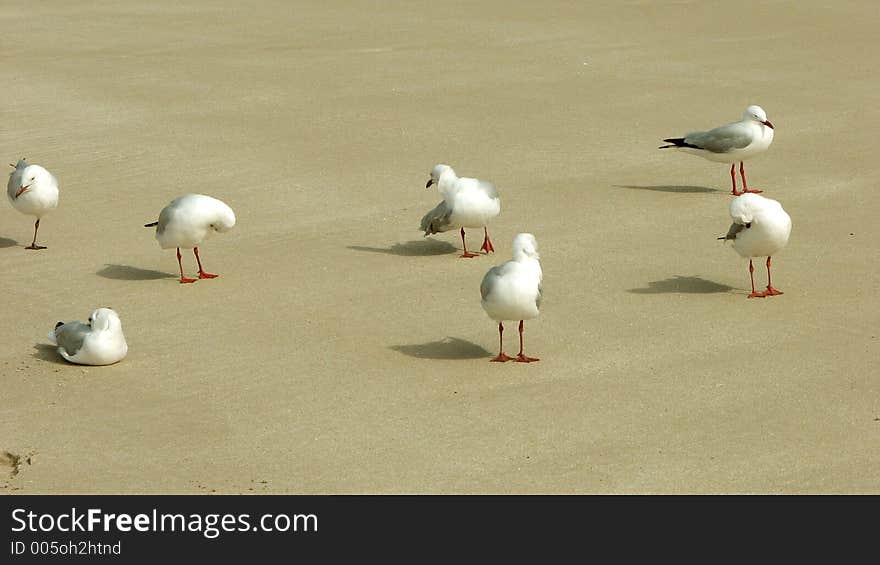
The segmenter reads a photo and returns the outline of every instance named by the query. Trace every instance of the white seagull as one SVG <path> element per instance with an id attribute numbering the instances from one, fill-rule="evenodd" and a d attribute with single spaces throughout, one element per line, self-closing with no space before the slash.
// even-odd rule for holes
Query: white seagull
<path id="1" fill-rule="evenodd" d="M 726 235 L 718 238 L 722 240 L 733 240 L 733 247 L 743 257 L 748 257 L 752 292 L 747 298 L 772 296 L 784 294 L 772 286 L 770 273 L 771 267 L 771 257 L 783 248 L 788 242 L 792 226 L 791 218 L 777 201 L 754 194 L 743 194 L 730 202 L 729 211 L 733 222 Z M 768 284 L 764 292 L 755 292 L 752 257 L 767 257 L 766 264 L 768 276 Z"/>
<path id="2" fill-rule="evenodd" d="M 87 365 L 107 365 L 115 363 L 121 360 L 126 356 L 128 349 L 122 330 L 120 318 L 114 310 L 107 308 L 99 308 L 92 313 L 87 324 L 78 321 L 70 322 L 58 322 L 54 330 L 50 331 L 47 337 L 53 344 L 58 346 L 58 353 L 66 360 L 72 363 Z"/>
<path id="3" fill-rule="evenodd" d="M 672 148 L 700 156 L 712 161 L 731 164 L 732 194 L 737 195 L 745 193 L 759 193 L 763 191 L 748 188 L 745 175 L 743 161 L 766 151 L 772 142 L 774 135 L 774 126 L 767 118 L 766 113 L 760 106 L 752 105 L 745 109 L 742 120 L 707 131 L 689 133 L 683 137 L 663 139 L 671 145 L 664 145 L 659 148 Z M 744 189 L 741 193 L 736 189 L 735 162 L 740 162 L 740 172 Z"/>
<path id="4" fill-rule="evenodd" d="M 25 249 L 34 250 L 45 249 L 47 248 L 36 244 L 37 234 L 41 217 L 57 207 L 59 198 L 59 185 L 57 180 L 50 172 L 40 165 L 27 163 L 26 159 L 22 158 L 13 166 L 14 170 L 10 175 L 7 187 L 7 194 L 10 202 L 15 209 L 24 214 L 36 217 L 33 242 Z"/>
<path id="5" fill-rule="evenodd" d="M 499 340 L 499 355 L 490 361 L 503 362 L 513 359 L 519 362 L 532 362 L 540 359 L 526 356 L 523 351 L 523 320 L 537 318 L 542 298 L 542 271 L 535 237 L 528 233 L 520 233 L 513 239 L 512 250 L 513 259 L 490 269 L 485 275 L 480 286 L 483 308 L 490 318 L 498 322 Z M 519 320 L 520 351 L 516 358 L 512 358 L 503 353 L 503 324 L 505 320 Z"/>
<path id="6" fill-rule="evenodd" d="M 484 228 L 484 241 L 480 251 L 495 252 L 488 234 L 486 223 L 500 214 L 500 198 L 498 192 L 492 183 L 474 178 L 459 178 L 450 166 L 438 163 L 431 171 L 431 176 L 426 185 L 426 189 L 436 184 L 443 197 L 442 201 L 422 218 L 420 229 L 424 231 L 425 236 L 459 228 L 463 246 L 462 258 L 474 257 L 478 255 L 467 251 L 464 228 Z"/>
<path id="7" fill-rule="evenodd" d="M 192 249 L 197 260 L 199 271 L 198 279 L 208 279 L 217 277 L 218 275 L 205 272 L 200 261 L 198 245 L 213 232 L 226 232 L 236 224 L 235 214 L 228 205 L 221 201 L 209 196 L 198 194 L 186 194 L 171 201 L 160 213 L 158 221 L 146 224 L 145 227 L 156 227 L 156 238 L 163 249 L 177 248 L 177 255 L 180 271 L 180 283 L 192 283 L 198 280 L 185 277 L 182 268 L 180 248 Z"/>

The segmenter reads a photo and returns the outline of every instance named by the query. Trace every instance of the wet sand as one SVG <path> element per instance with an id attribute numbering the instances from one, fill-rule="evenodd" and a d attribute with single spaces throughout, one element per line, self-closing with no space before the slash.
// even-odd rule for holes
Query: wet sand
<path id="1" fill-rule="evenodd" d="M 246 8 L 235 2 L 125 2 L 17 4 L 4 9 L 1 148 L 9 163 L 23 156 L 52 170 L 61 182 L 61 204 L 40 225 L 41 252 L 27 251 L 33 220 L 0 205 L 0 283 L 4 296 L 0 350 L 0 453 L 1 493 L 880 493 L 880 396 L 878 392 L 878 190 L 873 163 L 880 85 L 871 62 L 880 16 L 874 3 L 725 4 L 628 2 L 483 3 L 268 3 Z M 750 185 L 781 201 L 794 220 L 791 242 L 774 260 L 774 283 L 785 295 L 748 301 L 748 263 L 716 239 L 728 229 L 729 175 L 724 165 L 657 149 L 661 139 L 737 120 L 751 102 L 764 106 L 777 131 L 771 150 L 746 164 Z M 540 318 L 526 323 L 526 352 L 542 359 L 533 365 L 488 363 L 497 348 L 497 330 L 480 307 L 479 283 L 487 268 L 507 259 L 514 234 L 534 232 L 541 248 L 545 297 Z M 460 261 L 457 233 L 422 238 L 417 222 L 441 197 L 423 186 L 438 161 L 497 184 L 503 212 L 490 228 L 497 254 Z M 174 252 L 161 250 L 147 224 L 172 197 L 188 192 L 207 193 L 232 205 L 239 224 L 200 246 L 205 268 L 221 277 L 180 286 Z M 63 363 L 43 337 L 58 320 L 84 319 L 100 305 L 119 311 L 130 349 L 126 360 L 111 367 L 81 367 Z M 516 352 L 514 324 L 509 324 L 506 350 Z M 183 266 L 196 271 L 191 252 Z"/>

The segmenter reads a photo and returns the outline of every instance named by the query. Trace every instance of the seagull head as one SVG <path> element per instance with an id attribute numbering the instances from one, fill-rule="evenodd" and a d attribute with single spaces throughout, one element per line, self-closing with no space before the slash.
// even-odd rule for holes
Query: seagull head
<path id="1" fill-rule="evenodd" d="M 512 252 L 514 260 L 532 259 L 539 260 L 540 256 L 538 252 L 538 246 L 535 236 L 529 233 L 520 233 L 515 236 L 512 246 Z"/>
<path id="2" fill-rule="evenodd" d="M 213 218 L 210 224 L 210 228 L 217 232 L 225 232 L 231 229 L 235 226 L 236 220 L 235 214 L 231 208 L 223 202 L 215 199 L 214 203 Z"/>
<path id="3" fill-rule="evenodd" d="M 452 168 L 448 165 L 444 164 L 436 164 L 433 168 L 430 174 L 431 177 L 426 184 L 426 188 L 430 188 L 434 184 L 439 184 L 441 176 L 448 172 L 454 172 Z"/>
<path id="4" fill-rule="evenodd" d="M 93 312 L 89 318 L 90 325 L 94 331 L 116 331 L 121 330 L 121 321 L 117 313 L 113 310 L 109 308 L 98 308 Z"/>
<path id="5" fill-rule="evenodd" d="M 745 111 L 743 115 L 745 120 L 755 121 L 772 129 L 775 129 L 772 123 L 767 118 L 766 112 L 760 106 L 754 105 L 750 105 Z"/>

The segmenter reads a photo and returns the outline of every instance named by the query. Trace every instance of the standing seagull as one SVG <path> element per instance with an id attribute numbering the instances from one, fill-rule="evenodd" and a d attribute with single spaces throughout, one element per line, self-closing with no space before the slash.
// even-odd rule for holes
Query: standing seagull
<path id="1" fill-rule="evenodd" d="M 659 148 L 673 148 L 701 156 L 714 162 L 731 163 L 732 194 L 737 196 L 744 193 L 759 193 L 763 191 L 748 188 L 745 175 L 743 161 L 767 150 L 772 142 L 774 135 L 774 126 L 767 118 L 766 113 L 760 106 L 752 105 L 745 109 L 742 120 L 704 132 L 689 133 L 683 137 L 663 139 L 670 144 Z M 740 162 L 740 172 L 744 190 L 738 193 L 736 186 L 735 163 Z"/>
<path id="2" fill-rule="evenodd" d="M 490 269 L 485 275 L 481 283 L 482 306 L 490 318 L 498 322 L 499 340 L 499 355 L 490 361 L 503 362 L 513 359 L 519 362 L 532 362 L 540 359 L 526 356 L 523 351 L 523 320 L 537 318 L 542 298 L 542 271 L 535 237 L 528 233 L 520 233 L 513 239 L 512 252 L 513 259 Z M 504 320 L 519 320 L 520 351 L 516 358 L 512 358 L 503 353 L 503 324 Z"/>
<path id="3" fill-rule="evenodd" d="M 466 258 L 474 257 L 478 255 L 467 251 L 464 228 L 484 228 L 484 241 L 480 250 L 488 253 L 494 251 L 486 226 L 489 220 L 500 214 L 500 198 L 498 192 L 492 183 L 474 178 L 459 178 L 450 166 L 438 163 L 431 171 L 431 176 L 426 185 L 427 189 L 436 183 L 443 197 L 442 201 L 422 218 L 420 229 L 424 231 L 424 236 L 459 228 L 463 246 L 463 254 L 459 257 Z"/>
<path id="4" fill-rule="evenodd" d="M 147 224 L 143 227 L 156 227 L 156 238 L 163 249 L 177 248 L 177 257 L 180 269 L 180 284 L 192 283 L 198 280 L 184 277 L 181 260 L 180 248 L 192 248 L 199 267 L 199 279 L 216 278 L 218 275 L 205 272 L 200 261 L 198 246 L 212 231 L 225 232 L 232 228 L 236 221 L 234 213 L 230 207 L 223 202 L 212 197 L 198 194 L 187 194 L 174 199 L 161 211 L 157 222 Z"/>
<path id="5" fill-rule="evenodd" d="M 726 235 L 718 238 L 722 240 L 733 240 L 733 247 L 743 257 L 748 257 L 752 292 L 747 298 L 772 296 L 784 294 L 772 286 L 770 273 L 771 267 L 771 257 L 783 248 L 788 242 L 792 226 L 791 218 L 784 210 L 779 202 L 754 194 L 744 194 L 730 202 L 729 209 L 733 222 Z M 752 258 L 767 256 L 766 264 L 768 276 L 768 284 L 765 292 L 755 292 Z"/>
<path id="6" fill-rule="evenodd" d="M 120 318 L 114 310 L 107 308 L 99 308 L 92 313 L 87 323 L 77 322 L 58 322 L 54 330 L 50 331 L 47 337 L 53 344 L 58 346 L 58 353 L 66 360 L 73 363 L 87 365 L 108 365 L 118 362 L 126 356 L 128 349 L 122 330 Z"/>
<path id="7" fill-rule="evenodd" d="M 33 250 L 46 249 L 46 247 L 35 244 L 41 217 L 57 207 L 59 198 L 59 187 L 57 179 L 47 170 L 38 164 L 28 164 L 25 158 L 21 158 L 14 166 L 14 170 L 10 175 L 7 187 L 7 193 L 10 202 L 15 209 L 24 214 L 36 217 L 33 242 L 26 249 Z"/>

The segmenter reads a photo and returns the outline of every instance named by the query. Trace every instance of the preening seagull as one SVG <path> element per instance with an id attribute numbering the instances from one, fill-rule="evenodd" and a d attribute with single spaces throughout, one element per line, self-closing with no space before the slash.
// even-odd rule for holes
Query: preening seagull
<path id="1" fill-rule="evenodd" d="M 227 231 L 235 225 L 236 219 L 233 211 L 227 204 L 215 198 L 199 194 L 186 194 L 171 201 L 160 213 L 158 221 L 147 224 L 144 227 L 156 227 L 156 238 L 163 249 L 177 248 L 177 255 L 180 271 L 180 283 L 194 283 L 197 279 L 184 277 L 180 249 L 192 249 L 197 260 L 199 272 L 198 279 L 214 278 L 219 275 L 204 272 L 199 255 L 199 245 L 210 233 Z"/>
<path id="2" fill-rule="evenodd" d="M 729 212 L 733 222 L 726 235 L 718 238 L 722 240 L 732 240 L 734 249 L 743 257 L 748 257 L 751 283 L 751 292 L 749 298 L 779 295 L 783 293 L 772 286 L 771 279 L 771 257 L 785 247 L 788 242 L 792 226 L 792 220 L 778 201 L 753 194 L 743 194 L 730 202 Z M 755 289 L 752 258 L 767 256 L 766 265 L 768 276 L 768 283 L 765 291 L 759 293 Z"/>

